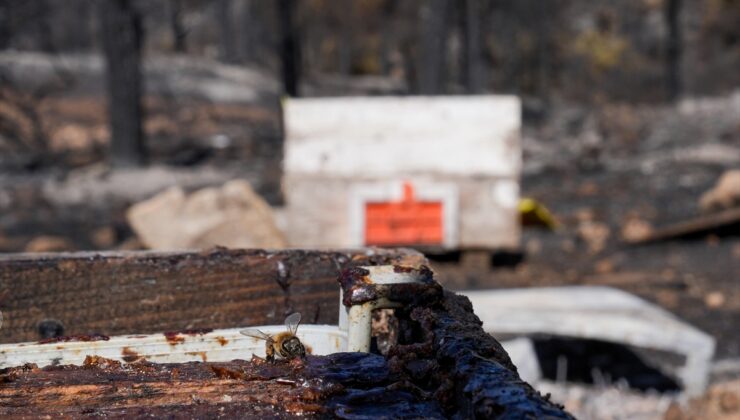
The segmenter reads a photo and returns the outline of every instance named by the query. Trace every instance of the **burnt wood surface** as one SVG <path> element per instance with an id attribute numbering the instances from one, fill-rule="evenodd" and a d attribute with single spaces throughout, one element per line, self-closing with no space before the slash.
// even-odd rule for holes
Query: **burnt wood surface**
<path id="1" fill-rule="evenodd" d="M 57 418 L 102 417 L 111 418 L 251 418 L 255 417 L 278 418 L 306 417 L 313 418 L 502 418 L 509 419 L 574 418 L 521 380 L 507 354 L 496 340 L 484 332 L 467 298 L 443 291 L 438 285 L 429 283 L 431 292 L 421 299 L 414 298 L 418 291 L 401 288 L 390 293 L 407 303 L 407 310 L 395 312 L 399 319 L 399 343 L 392 345 L 387 355 L 356 353 L 336 353 L 326 356 L 311 356 L 270 364 L 259 358 L 220 363 L 202 362 L 157 365 L 144 361 L 126 363 L 89 356 L 83 366 L 52 366 L 41 368 L 31 365 L 0 369 L 0 418 L 36 418 L 47 415 Z"/>
<path id="2" fill-rule="evenodd" d="M 368 269 L 354 268 L 345 270 L 339 279 L 344 295 L 343 304 L 349 307 L 379 298 L 385 298 L 404 305 L 393 312 L 398 322 L 398 338 L 386 354 L 391 371 L 400 375 L 424 395 L 438 403 L 448 417 L 481 419 L 498 418 L 515 419 L 572 418 L 562 407 L 550 401 L 521 379 L 509 356 L 497 340 L 483 330 L 481 320 L 474 314 L 472 305 L 468 298 L 446 291 L 435 281 L 433 272 L 424 265 L 417 268 L 395 267 L 397 273 L 414 273 L 419 282 L 412 284 L 374 284 Z"/>
<path id="3" fill-rule="evenodd" d="M 155 364 L 144 362 L 126 364 L 98 357 L 88 357 L 83 366 L 59 366 L 40 369 L 32 365 L 0 370 L 0 418 L 82 418 L 215 418 L 446 418 L 437 403 L 421 397 L 399 385 L 400 376 L 391 372 L 382 356 L 362 353 L 337 353 L 329 356 L 314 356 L 273 365 L 258 359 L 248 362 L 241 360 L 222 363 L 196 362 L 180 364 Z"/>
<path id="4" fill-rule="evenodd" d="M 0 256 L 0 306 L 4 319 L 0 334 L 0 343 L 6 343 L 39 340 L 38 327 L 43 320 L 56 320 L 63 326 L 64 335 L 145 333 L 198 328 L 219 328 L 282 323 L 286 315 L 294 311 L 301 311 L 305 323 L 336 324 L 338 318 L 339 292 L 336 280 L 341 270 L 352 266 L 401 263 L 418 264 L 424 261 L 423 256 L 413 251 L 400 250 L 316 251 L 290 250 L 280 251 L 216 249 L 204 252 L 123 252 L 44 254 L 11 254 Z"/>

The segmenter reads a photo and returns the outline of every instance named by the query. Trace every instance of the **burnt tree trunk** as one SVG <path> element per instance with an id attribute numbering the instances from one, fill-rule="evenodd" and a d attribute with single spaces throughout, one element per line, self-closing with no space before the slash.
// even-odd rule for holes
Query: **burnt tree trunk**
<path id="1" fill-rule="evenodd" d="M 57 50 L 51 28 L 52 22 L 50 16 L 51 9 L 47 0 L 38 0 L 34 2 L 37 12 L 34 18 L 34 22 L 38 29 L 39 43 L 39 48 L 43 51 L 49 53 L 55 53 Z"/>
<path id="2" fill-rule="evenodd" d="M 343 20 L 340 24 L 341 30 L 338 52 L 338 73 L 345 76 L 350 75 L 352 68 L 352 48 L 353 44 L 352 35 L 352 31 L 354 23 L 354 3 L 351 1 L 344 1 L 342 7 Z"/>
<path id="3" fill-rule="evenodd" d="M 255 33 L 254 26 L 258 24 L 258 19 L 254 19 L 254 5 L 252 1 L 248 0 L 244 0 L 236 4 L 235 16 L 238 23 L 235 31 L 237 38 L 235 44 L 237 53 L 240 59 L 247 62 L 254 61 L 256 55 L 254 50 L 256 45 L 255 40 Z"/>
<path id="4" fill-rule="evenodd" d="M 220 30 L 220 36 L 221 58 L 223 61 L 232 63 L 238 60 L 236 49 L 235 34 L 232 22 L 232 4 L 231 0 L 219 0 L 217 4 L 217 20 Z"/>
<path id="5" fill-rule="evenodd" d="M 130 0 L 107 0 L 100 3 L 101 23 L 105 55 L 111 140 L 110 155 L 111 164 L 118 167 L 140 166 L 146 162 L 146 154 L 142 130 L 141 81 L 141 50 L 142 32 L 141 17 Z"/>
<path id="6" fill-rule="evenodd" d="M 538 93 L 541 98 L 547 98 L 549 91 L 549 80 L 552 69 L 551 62 L 551 52 L 553 49 L 549 41 L 555 38 L 552 27 L 553 16 L 555 15 L 555 8 L 558 6 L 548 2 L 538 2 L 537 23 L 537 66 L 538 70 L 537 79 L 537 85 Z"/>
<path id="7" fill-rule="evenodd" d="M 0 2 L 0 50 L 4 50 L 10 48 L 10 42 L 12 38 L 11 17 L 12 9 L 12 5 L 8 3 L 4 2 Z"/>
<path id="8" fill-rule="evenodd" d="M 419 93 L 429 95 L 442 93 L 443 89 L 445 60 L 446 30 L 445 17 L 447 10 L 447 0 L 427 0 L 422 6 L 420 11 L 421 31 L 421 52 L 419 74 Z"/>
<path id="9" fill-rule="evenodd" d="M 680 95 L 682 90 L 680 65 L 682 49 L 682 37 L 680 23 L 681 0 L 667 0 L 665 3 L 665 17 L 668 30 L 668 35 L 666 53 L 666 85 L 667 95 L 670 100 L 674 100 Z"/>
<path id="10" fill-rule="evenodd" d="M 482 38 L 481 24 L 482 8 L 482 0 L 463 0 L 463 52 L 464 56 L 463 65 L 463 80 L 467 93 L 479 93 L 484 90 L 483 65 L 482 48 L 481 50 Z"/>
<path id="11" fill-rule="evenodd" d="M 296 4 L 295 0 L 279 0 L 278 4 L 281 36 L 280 47 L 280 53 L 282 68 L 282 77 L 285 95 L 294 96 L 299 96 L 299 85 L 300 73 L 299 69 L 300 59 L 300 53 L 298 37 L 294 19 Z"/>
<path id="12" fill-rule="evenodd" d="M 169 20 L 173 42 L 173 51 L 180 53 L 186 53 L 186 42 L 187 32 L 184 27 L 182 20 L 182 0 L 170 0 L 168 4 L 169 8 Z"/>
<path id="13" fill-rule="evenodd" d="M 383 4 L 381 10 L 381 27 L 379 53 L 379 61 L 381 64 L 381 74 L 387 77 L 390 73 L 391 69 L 390 51 L 392 43 L 394 39 L 394 30 L 393 17 L 395 12 L 396 6 L 395 0 L 386 0 Z"/>
<path id="14" fill-rule="evenodd" d="M 72 35 L 72 42 L 76 50 L 83 52 L 88 52 L 94 48 L 94 32 L 92 32 L 90 22 L 94 20 L 95 14 L 94 4 L 86 2 L 82 2 L 76 5 L 77 17 L 65 30 Z"/>

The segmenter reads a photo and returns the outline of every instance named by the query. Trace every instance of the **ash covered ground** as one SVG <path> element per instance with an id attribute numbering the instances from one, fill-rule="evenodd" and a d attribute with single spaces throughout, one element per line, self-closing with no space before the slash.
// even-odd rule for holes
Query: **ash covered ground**
<path id="1" fill-rule="evenodd" d="M 736 332 L 740 314 L 739 269 L 740 237 L 721 231 L 688 240 L 670 240 L 635 247 L 624 242 L 632 230 L 664 226 L 699 214 L 698 198 L 713 185 L 724 171 L 740 167 L 740 91 L 726 95 L 682 100 L 673 105 L 638 105 L 608 104 L 589 106 L 555 101 L 547 103 L 524 99 L 522 196 L 534 197 L 551 210 L 561 225 L 557 230 L 525 229 L 522 244 L 525 259 L 516 266 L 491 268 L 452 262 L 435 262 L 439 280 L 452 289 L 523 287 L 582 284 L 615 286 L 648 299 L 713 335 L 718 341 L 716 360 L 736 360 L 740 355 L 740 337 Z M 141 248 L 124 219 L 127 207 L 174 184 L 190 189 L 220 184 L 234 178 L 245 178 L 274 206 L 281 206 L 280 183 L 281 142 L 276 96 L 262 92 L 259 100 L 238 98 L 225 105 L 207 89 L 185 95 L 153 89 L 147 99 L 147 131 L 152 164 L 146 169 L 110 170 L 104 163 L 107 136 L 97 81 L 76 91 L 55 92 L 40 100 L 38 119 L 51 140 L 41 153 L 33 145 L 13 148 L 13 153 L 4 153 L 0 162 L 0 252 Z M 264 77 L 247 72 L 222 83 L 261 85 Z M 19 133 L 33 133 L 35 119 L 22 115 L 16 120 Z M 193 77 L 201 81 L 224 78 L 218 71 L 193 71 Z M 154 75 L 166 64 L 148 66 Z M 178 63 L 186 67 L 204 68 L 202 64 Z M 323 88 L 312 85 L 312 92 L 321 93 Z M 87 70 L 97 72 L 94 61 Z M 211 62 L 204 67 L 222 69 Z"/>
<path id="2" fill-rule="evenodd" d="M 524 122 L 524 167 L 522 194 L 541 200 L 555 215 L 561 224 L 554 232 L 526 228 L 523 235 L 524 262 L 513 269 L 478 270 L 443 264 L 439 266 L 453 288 L 486 287 L 523 287 L 585 284 L 614 286 L 636 294 L 658 304 L 713 335 L 718 341 L 716 358 L 740 357 L 740 338 L 736 331 L 740 315 L 740 241 L 736 226 L 689 239 L 663 241 L 641 245 L 628 245 L 627 240 L 636 230 L 662 227 L 700 215 L 699 197 L 713 186 L 722 173 L 740 165 L 740 92 L 725 97 L 687 100 L 674 107 L 644 107 L 610 106 L 588 112 L 567 105 L 555 106 L 538 121 Z"/>
<path id="3" fill-rule="evenodd" d="M 639 105 L 609 104 L 589 106 L 524 99 L 522 196 L 537 198 L 553 212 L 560 225 L 555 232 L 525 228 L 522 245 L 525 260 L 515 267 L 488 269 L 456 263 L 436 263 L 441 278 L 449 288 L 518 287 L 570 284 L 615 285 L 663 306 L 718 338 L 717 358 L 740 357 L 740 338 L 733 328 L 740 319 L 740 291 L 737 268 L 740 263 L 740 238 L 722 232 L 689 240 L 674 240 L 633 247 L 623 241 L 634 230 L 664 226 L 699 214 L 699 196 L 710 189 L 724 171 L 740 167 L 740 91 L 721 96 L 681 100 L 674 105 Z M 273 207 L 283 205 L 280 190 L 281 140 L 276 82 L 265 74 L 208 61 L 158 58 L 147 62 L 147 119 L 145 125 L 152 162 L 148 168 L 112 171 L 104 163 L 107 136 L 102 96 L 101 62 L 87 55 L 49 59 L 34 53 L 3 53 L 4 73 L 15 76 L 12 89 L 6 86 L 4 100 L 4 121 L 12 121 L 20 136 L 32 132 L 38 123 L 50 141 L 41 149 L 28 142 L 0 158 L 0 252 L 140 248 L 123 215 L 128 206 L 175 184 L 191 189 L 220 184 L 233 178 L 246 178 Z M 12 113 L 26 99 L 11 97 L 52 83 L 59 74 L 74 74 L 79 83 L 36 99 L 36 115 Z M 306 90 L 319 94 L 328 87 L 313 84 Z M 167 68 L 179 68 L 176 80 L 167 77 Z M 198 88 L 183 91 L 176 82 Z"/>

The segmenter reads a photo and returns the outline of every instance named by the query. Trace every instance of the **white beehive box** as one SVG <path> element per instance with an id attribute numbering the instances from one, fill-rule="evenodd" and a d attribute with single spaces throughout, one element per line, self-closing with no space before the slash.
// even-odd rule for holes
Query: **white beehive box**
<path id="1" fill-rule="evenodd" d="M 290 99 L 284 105 L 285 151 L 283 188 L 286 200 L 286 229 L 291 247 L 356 247 L 368 245 L 415 245 L 453 249 L 509 249 L 518 247 L 520 233 L 517 212 L 521 158 L 520 138 L 521 106 L 517 96 L 490 96 L 428 97 L 373 97 Z"/>

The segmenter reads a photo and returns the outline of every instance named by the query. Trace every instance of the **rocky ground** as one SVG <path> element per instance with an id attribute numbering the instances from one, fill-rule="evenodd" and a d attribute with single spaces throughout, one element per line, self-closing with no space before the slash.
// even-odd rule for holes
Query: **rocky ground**
<path id="1" fill-rule="evenodd" d="M 673 420 L 706 419 L 727 420 L 736 418 L 740 413 L 740 381 L 736 380 L 713 384 L 702 398 L 688 399 L 668 394 L 634 392 L 620 385 L 608 386 L 585 387 L 580 385 L 568 385 L 552 383 L 540 384 L 537 388 L 542 392 L 551 393 L 553 399 L 564 404 L 567 410 L 580 419 L 632 419 L 649 420 L 658 419 Z"/>

